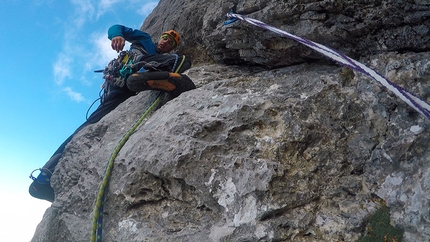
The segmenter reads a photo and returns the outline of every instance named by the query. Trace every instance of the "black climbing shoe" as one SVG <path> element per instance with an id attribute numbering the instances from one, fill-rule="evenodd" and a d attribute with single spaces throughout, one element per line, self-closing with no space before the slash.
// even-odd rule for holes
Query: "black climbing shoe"
<path id="1" fill-rule="evenodd" d="M 195 84 L 184 74 L 171 73 L 164 71 L 154 71 L 150 72 L 138 72 L 133 74 L 127 78 L 126 82 L 129 89 L 136 92 L 147 90 L 158 90 L 165 91 L 170 94 L 173 98 L 179 96 L 183 92 L 191 90 L 196 88 Z"/>
<path id="2" fill-rule="evenodd" d="M 36 198 L 49 201 L 49 202 L 53 202 L 54 200 L 54 192 L 51 186 L 50 185 L 50 179 L 52 175 L 51 171 L 45 168 L 40 168 L 42 169 L 37 169 L 33 171 L 30 175 L 30 177 L 33 181 L 29 187 L 29 191 L 30 195 Z M 40 170 L 40 174 L 36 177 L 33 176 L 33 172 Z"/>

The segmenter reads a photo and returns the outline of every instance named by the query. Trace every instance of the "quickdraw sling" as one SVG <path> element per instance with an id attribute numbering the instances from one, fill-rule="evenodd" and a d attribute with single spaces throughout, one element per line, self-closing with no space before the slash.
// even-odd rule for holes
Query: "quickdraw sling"
<path id="1" fill-rule="evenodd" d="M 121 51 L 118 56 L 119 57 L 114 59 L 110 61 L 103 71 L 103 79 L 108 82 L 117 86 L 122 87 L 125 85 L 125 81 L 128 76 L 135 72 L 134 67 L 134 62 L 136 54 L 132 51 Z"/>
<path id="2" fill-rule="evenodd" d="M 430 120 L 430 104 L 420 97 L 390 81 L 386 78 L 367 66 L 335 50 L 321 44 L 309 40 L 299 36 L 294 35 L 270 25 L 260 21 L 240 14 L 234 13 L 234 9 L 227 14 L 228 20 L 224 22 L 224 25 L 232 24 L 238 20 L 242 20 L 253 25 L 270 31 L 291 39 L 300 43 L 314 50 L 339 63 L 354 70 L 362 73 L 372 78 L 392 92 L 411 107 L 426 118 Z"/>

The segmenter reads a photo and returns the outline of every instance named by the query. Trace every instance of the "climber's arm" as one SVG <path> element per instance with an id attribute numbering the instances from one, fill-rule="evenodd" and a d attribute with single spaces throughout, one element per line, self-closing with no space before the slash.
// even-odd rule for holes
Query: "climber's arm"
<path id="1" fill-rule="evenodd" d="M 118 52 L 123 49 L 126 41 L 133 43 L 138 43 L 142 45 L 149 54 L 156 54 L 156 47 L 154 43 L 153 43 L 149 34 L 140 30 L 134 29 L 120 25 L 114 25 L 109 28 L 108 33 L 108 38 L 112 40 L 111 47 Z"/>

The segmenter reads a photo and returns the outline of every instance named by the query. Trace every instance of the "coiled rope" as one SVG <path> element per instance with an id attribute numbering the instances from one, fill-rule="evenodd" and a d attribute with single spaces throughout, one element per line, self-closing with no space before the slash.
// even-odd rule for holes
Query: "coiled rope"
<path id="1" fill-rule="evenodd" d="M 101 242 L 102 240 L 103 217 L 104 203 L 106 191 L 113 169 L 114 161 L 118 154 L 129 138 L 137 128 L 144 120 L 154 109 L 159 103 L 161 99 L 162 92 L 160 91 L 155 99 L 152 103 L 128 131 L 121 139 L 114 150 L 106 166 L 104 175 L 101 183 L 99 189 L 97 196 L 96 201 L 93 212 L 93 216 L 90 237 L 92 242 Z M 172 69 L 176 73 L 180 70 L 186 58 L 183 54 L 182 60 L 179 65 L 175 71 L 175 67 L 177 63 L 178 56 L 176 57 L 176 61 Z"/>
<path id="2" fill-rule="evenodd" d="M 430 119 L 430 104 L 425 101 L 414 94 L 392 82 L 387 79 L 372 69 L 357 61 L 337 51 L 323 45 L 289 33 L 262 22 L 236 13 L 231 12 L 227 14 L 228 20 L 223 23 L 226 25 L 231 24 L 239 19 L 247 22 L 253 25 L 273 32 L 289 38 L 309 47 L 339 63 L 350 68 L 367 75 L 374 79 L 391 91 L 410 106 L 418 112 L 429 119 Z"/>

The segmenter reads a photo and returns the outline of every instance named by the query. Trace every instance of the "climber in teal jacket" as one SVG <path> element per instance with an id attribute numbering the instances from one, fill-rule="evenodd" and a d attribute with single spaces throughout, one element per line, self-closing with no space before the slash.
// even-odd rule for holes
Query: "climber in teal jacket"
<path id="1" fill-rule="evenodd" d="M 168 74 L 174 72 L 181 73 L 191 67 L 191 62 L 185 56 L 171 55 L 163 54 L 169 52 L 177 47 L 180 43 L 180 36 L 175 30 L 171 30 L 164 32 L 156 43 L 153 42 L 149 34 L 140 30 L 134 29 L 120 25 L 114 25 L 108 29 L 108 38 L 111 39 L 111 47 L 118 52 L 122 51 L 125 45 L 125 41 L 131 43 L 130 50 L 138 52 L 138 57 L 135 58 L 135 62 L 141 63 L 152 63 L 152 67 L 148 69 L 162 70 L 166 72 L 149 73 L 137 72 L 127 78 L 126 82 L 127 86 L 123 86 L 120 88 L 111 85 L 107 89 L 107 94 L 114 92 L 126 92 L 131 91 L 135 93 L 146 90 L 155 89 L 159 89 L 160 85 L 146 81 L 156 79 L 168 79 L 176 88 L 160 89 L 169 93 L 172 97 L 176 97 L 181 93 L 195 88 L 194 83 L 186 76 L 182 74 L 182 79 L 172 78 L 177 75 Z M 138 67 L 144 67 L 146 64 L 142 64 Z"/>
<path id="2" fill-rule="evenodd" d="M 109 28 L 108 33 L 108 37 L 112 42 L 112 48 L 118 52 L 124 48 L 125 44 L 125 40 L 131 43 L 133 49 L 133 44 L 140 44 L 149 55 L 156 54 L 165 53 L 169 52 L 177 47 L 180 43 L 180 37 L 178 33 L 174 30 L 170 30 L 165 32 L 161 35 L 160 40 L 156 43 L 153 42 L 149 34 L 140 30 L 130 28 L 120 25 L 114 25 Z"/>
<path id="3" fill-rule="evenodd" d="M 59 161 L 66 146 L 77 132 L 88 125 L 96 123 L 103 117 L 127 99 L 141 91 L 148 90 L 159 90 L 169 93 L 173 99 L 183 92 L 196 88 L 193 82 L 185 75 L 181 73 L 191 67 L 191 63 L 184 55 L 170 54 L 166 54 L 180 45 L 180 36 L 176 31 L 172 30 L 167 31 L 162 34 L 157 43 L 153 42 L 149 34 L 140 30 L 133 29 L 120 25 L 114 25 L 108 29 L 108 37 L 111 41 L 111 48 L 121 54 L 126 41 L 131 42 L 130 48 L 133 53 L 134 58 L 134 62 L 138 63 L 137 70 L 125 79 L 124 85 L 120 86 L 110 82 L 105 77 L 105 82 L 103 86 L 104 91 L 99 106 L 82 125 L 77 128 L 74 133 L 65 140 L 42 168 L 34 170 L 40 170 L 39 176 L 33 176 L 33 171 L 30 176 L 33 181 L 29 188 L 30 195 L 36 198 L 46 200 L 52 202 L 55 198 L 54 192 L 50 183 L 50 179 Z"/>
<path id="4" fill-rule="evenodd" d="M 112 48 L 118 52 L 124 48 L 125 44 L 125 40 L 131 43 L 138 43 L 143 46 L 147 54 L 157 54 L 157 44 L 152 41 L 151 37 L 148 33 L 138 30 L 130 28 L 120 25 L 114 25 L 109 28 L 108 33 L 108 38 L 112 41 L 111 46 L 112 44 Z M 179 43 L 179 39 L 174 42 L 178 41 Z M 168 52 L 167 50 L 163 53 Z M 122 41 L 121 39 L 122 36 Z"/>

